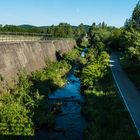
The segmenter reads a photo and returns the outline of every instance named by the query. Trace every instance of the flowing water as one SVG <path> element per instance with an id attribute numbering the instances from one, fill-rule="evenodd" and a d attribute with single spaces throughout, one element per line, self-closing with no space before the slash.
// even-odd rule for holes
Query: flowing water
<path id="1" fill-rule="evenodd" d="M 81 86 L 80 79 L 76 77 L 75 78 L 74 71 L 76 69 L 76 65 L 71 71 L 68 76 L 67 79 L 68 82 L 67 83 L 64 87 L 57 90 L 53 93 L 49 94 L 49 100 L 52 102 L 61 102 L 62 106 L 61 107 L 61 114 L 60 112 L 57 116 L 56 114 L 56 123 L 55 130 L 50 130 L 50 131 L 45 128 L 38 131 L 37 137 L 36 140 L 83 140 L 83 133 L 84 129 L 86 126 L 86 122 L 84 117 L 81 113 L 81 109 L 82 105 L 84 102 L 84 94 L 83 96 L 80 92 L 80 84 Z"/>

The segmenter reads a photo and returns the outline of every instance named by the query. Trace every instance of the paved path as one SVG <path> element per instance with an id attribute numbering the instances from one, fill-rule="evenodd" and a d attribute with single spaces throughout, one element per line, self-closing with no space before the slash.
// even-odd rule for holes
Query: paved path
<path id="1" fill-rule="evenodd" d="M 136 88 L 134 85 L 128 78 L 124 71 L 123 71 L 119 62 L 119 58 L 118 58 L 116 53 L 114 51 L 111 55 L 110 64 L 111 62 L 110 67 L 111 65 L 112 74 L 117 86 L 122 97 L 128 110 L 135 125 L 135 126 L 137 129 L 139 135 L 140 137 L 140 93 Z"/>

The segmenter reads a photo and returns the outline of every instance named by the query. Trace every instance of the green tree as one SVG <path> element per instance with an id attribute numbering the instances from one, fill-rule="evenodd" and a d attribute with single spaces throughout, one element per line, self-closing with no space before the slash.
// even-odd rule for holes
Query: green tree
<path id="1" fill-rule="evenodd" d="M 66 23 L 60 23 L 59 25 L 54 28 L 54 36 L 57 37 L 73 37 L 73 30 L 70 24 Z"/>
<path id="2" fill-rule="evenodd" d="M 122 30 L 120 29 L 114 29 L 113 31 L 112 29 L 108 42 L 109 40 L 109 45 L 112 49 L 119 50 L 120 50 L 121 46 L 120 45 L 121 42 L 120 39 L 122 32 Z"/>
<path id="3" fill-rule="evenodd" d="M 134 10 L 132 14 L 132 23 L 134 28 L 139 29 L 140 27 L 140 1 L 139 1 L 134 9 Z"/>
<path id="4" fill-rule="evenodd" d="M 125 51 L 125 55 L 124 55 L 126 60 L 127 60 L 129 64 L 133 64 L 138 65 L 140 64 L 140 41 L 139 37 L 140 39 L 140 34 L 139 32 L 135 30 L 127 31 L 125 30 L 121 35 L 120 39 L 121 45 L 120 43 L 122 49 L 123 48 Z"/>
<path id="5" fill-rule="evenodd" d="M 131 30 L 133 28 L 132 19 L 130 18 L 131 19 L 126 19 L 125 23 L 124 24 L 124 28 L 128 30 Z"/>
<path id="6" fill-rule="evenodd" d="M 77 38 L 81 37 L 81 36 L 86 34 L 86 31 L 82 22 L 75 30 L 74 32 L 74 36 Z"/>

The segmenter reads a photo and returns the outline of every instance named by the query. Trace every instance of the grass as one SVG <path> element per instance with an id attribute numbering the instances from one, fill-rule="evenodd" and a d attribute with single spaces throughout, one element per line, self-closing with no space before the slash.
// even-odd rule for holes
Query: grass
<path id="1" fill-rule="evenodd" d="M 111 72 L 110 71 L 103 83 L 100 83 L 92 89 L 85 89 L 84 92 L 86 96 L 86 103 L 82 110 L 86 117 L 88 122 L 88 124 L 84 134 L 84 139 L 87 140 L 139 140 L 139 138 L 136 132 L 136 130 L 128 112 L 124 106 L 123 102 L 119 95 L 113 80 L 111 76 Z"/>

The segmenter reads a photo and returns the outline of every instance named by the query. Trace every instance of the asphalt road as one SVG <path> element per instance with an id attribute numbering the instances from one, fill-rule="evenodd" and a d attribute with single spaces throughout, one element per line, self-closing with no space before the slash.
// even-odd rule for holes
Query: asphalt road
<path id="1" fill-rule="evenodd" d="M 128 110 L 133 121 L 139 135 L 140 137 L 140 93 L 134 85 L 129 79 L 124 71 L 123 71 L 119 61 L 119 59 L 116 53 L 114 52 L 112 52 L 110 60 L 110 64 L 112 72 L 113 77 L 116 84 L 121 95 Z"/>

